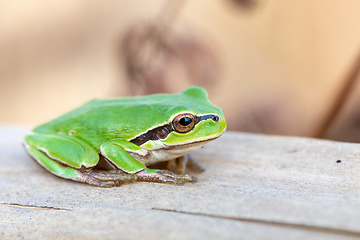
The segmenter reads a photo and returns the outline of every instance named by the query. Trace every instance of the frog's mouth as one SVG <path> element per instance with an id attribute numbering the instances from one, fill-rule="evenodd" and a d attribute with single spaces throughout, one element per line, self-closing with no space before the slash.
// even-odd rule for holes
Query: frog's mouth
<path id="1" fill-rule="evenodd" d="M 167 145 L 161 149 L 164 150 L 176 150 L 190 148 L 198 146 L 202 146 L 209 142 L 210 142 L 218 138 L 223 134 L 221 133 L 222 134 L 214 135 L 214 137 L 209 138 L 201 140 L 191 142 L 183 144 L 171 145 Z"/>

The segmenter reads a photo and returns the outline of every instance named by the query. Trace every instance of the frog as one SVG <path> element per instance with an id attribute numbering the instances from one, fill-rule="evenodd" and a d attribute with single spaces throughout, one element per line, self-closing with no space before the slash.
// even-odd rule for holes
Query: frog
<path id="1" fill-rule="evenodd" d="M 23 145 L 31 157 L 44 168 L 51 173 L 59 177 L 101 187 L 116 187 L 128 182 L 140 181 L 166 183 L 178 185 L 182 185 L 187 182 L 196 182 L 198 178 L 185 172 L 186 168 L 202 171 L 202 167 L 191 158 L 189 154 L 201 148 L 207 143 L 220 137 L 226 129 L 227 124 L 222 110 L 210 102 L 207 91 L 203 87 L 191 86 L 180 93 L 172 94 L 160 93 L 151 95 L 102 99 L 94 99 L 75 109 L 55 119 L 36 127 L 24 137 Z M 168 168 L 152 168 L 151 166 L 160 163 L 167 163 Z"/>

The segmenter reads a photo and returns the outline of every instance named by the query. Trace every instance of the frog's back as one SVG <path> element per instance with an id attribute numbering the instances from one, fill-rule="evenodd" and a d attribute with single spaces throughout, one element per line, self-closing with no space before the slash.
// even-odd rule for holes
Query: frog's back
<path id="1" fill-rule="evenodd" d="M 107 99 L 109 100 L 94 99 L 71 111 L 62 115 L 61 116 L 39 126 L 34 129 L 34 132 L 58 132 L 62 130 L 68 126 L 74 128 L 77 123 L 81 124 L 88 123 L 95 120 L 97 123 L 99 118 L 106 118 L 107 114 L 114 111 L 119 112 L 124 112 L 123 110 L 128 102 L 130 102 L 131 98 L 119 98 L 117 99 Z"/>
<path id="2" fill-rule="evenodd" d="M 145 128 L 152 127 L 149 125 L 156 124 L 157 118 L 153 118 L 150 116 L 161 116 L 167 109 L 171 108 L 169 101 L 164 101 L 162 94 L 157 94 L 148 96 L 119 98 L 111 99 L 94 99 L 75 109 L 53 120 L 39 126 L 34 129 L 34 132 L 53 133 L 66 132 L 75 128 L 79 130 L 84 129 L 90 130 L 95 129 L 102 129 L 102 131 L 106 131 L 116 126 L 120 130 L 129 132 L 131 130 L 125 125 L 142 126 Z M 160 120 L 161 123 L 164 120 Z"/>
<path id="3" fill-rule="evenodd" d="M 195 114 L 212 113 L 217 113 L 222 115 L 222 111 L 209 102 L 206 94 L 200 97 L 188 95 L 184 92 L 179 94 L 159 94 L 137 97 L 129 97 L 103 100 L 95 99 L 74 110 L 36 128 L 34 131 L 38 132 L 55 133 L 67 133 L 75 131 L 80 135 L 91 135 L 94 139 L 96 136 L 119 137 L 129 139 L 154 127 L 165 123 L 173 116 L 181 112 L 189 111 Z"/>

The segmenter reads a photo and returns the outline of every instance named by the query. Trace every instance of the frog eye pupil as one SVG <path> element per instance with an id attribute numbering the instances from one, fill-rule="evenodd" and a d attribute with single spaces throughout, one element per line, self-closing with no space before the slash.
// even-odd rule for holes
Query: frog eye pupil
<path id="1" fill-rule="evenodd" d="M 194 128 L 196 120 L 196 118 L 193 114 L 189 113 L 184 113 L 180 114 L 175 117 L 172 122 L 172 126 L 174 130 L 180 133 L 185 133 L 190 131 Z"/>
<path id="2" fill-rule="evenodd" d="M 215 122 L 218 122 L 219 121 L 219 117 L 218 116 L 214 116 L 213 118 L 212 116 L 212 120 Z"/>
<path id="3" fill-rule="evenodd" d="M 188 117 L 184 117 L 180 119 L 179 122 L 182 126 L 187 126 L 193 121 Z"/>

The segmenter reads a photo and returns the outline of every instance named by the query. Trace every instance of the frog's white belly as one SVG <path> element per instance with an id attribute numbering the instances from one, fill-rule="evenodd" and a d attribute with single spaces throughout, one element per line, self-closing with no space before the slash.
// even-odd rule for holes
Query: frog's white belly
<path id="1" fill-rule="evenodd" d="M 201 145 L 192 145 L 185 148 L 171 149 L 167 149 L 163 150 L 163 149 L 156 150 L 152 152 L 155 157 L 158 161 L 166 161 L 174 159 L 179 157 L 193 152 L 203 147 L 205 145 L 203 144 Z"/>
<path id="2" fill-rule="evenodd" d="M 163 149 L 159 149 L 151 151 L 148 151 L 147 157 L 143 157 L 139 158 L 139 155 L 137 159 L 141 162 L 145 164 L 146 166 L 165 161 L 172 160 L 190 153 L 195 151 L 203 147 L 205 143 L 201 143 L 203 144 L 191 144 L 184 146 L 178 146 L 173 148 Z"/>

